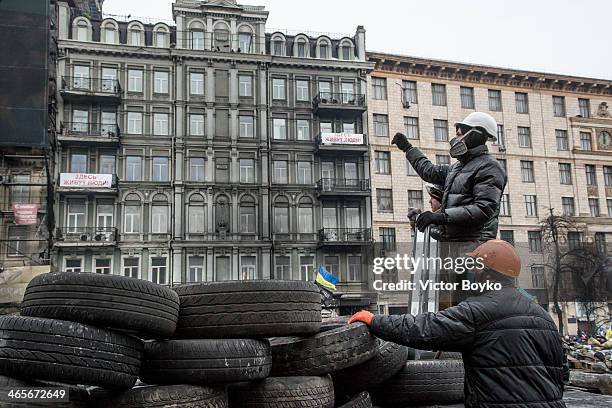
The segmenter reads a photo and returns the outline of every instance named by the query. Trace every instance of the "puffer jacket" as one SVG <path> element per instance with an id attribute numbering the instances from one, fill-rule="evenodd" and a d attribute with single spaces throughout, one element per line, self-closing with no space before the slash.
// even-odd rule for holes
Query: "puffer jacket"
<path id="1" fill-rule="evenodd" d="M 497 160 L 488 153 L 487 145 L 481 145 L 469 150 L 466 158 L 451 165 L 437 165 L 432 163 L 418 148 L 414 147 L 407 151 L 406 156 L 415 170 L 424 181 L 444 186 L 444 194 L 442 199 L 441 208 L 447 215 L 448 224 L 440 228 L 441 235 L 440 240 L 445 241 L 468 241 L 483 242 L 497 237 L 499 211 L 502 194 L 507 182 L 507 177 L 502 167 Z"/>
<path id="2" fill-rule="evenodd" d="M 375 316 L 371 325 L 371 331 L 382 339 L 424 350 L 458 351 L 462 353 L 465 370 L 465 407 L 470 408 L 563 408 L 563 361 L 564 355 L 561 338 L 554 323 L 548 313 L 523 292 L 515 288 L 505 288 L 498 291 L 487 292 L 440 312 L 416 315 Z"/>

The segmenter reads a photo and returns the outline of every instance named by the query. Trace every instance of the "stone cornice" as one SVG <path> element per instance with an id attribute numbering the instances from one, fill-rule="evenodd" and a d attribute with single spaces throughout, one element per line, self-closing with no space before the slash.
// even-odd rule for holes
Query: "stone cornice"
<path id="1" fill-rule="evenodd" d="M 375 70 L 392 73 L 421 76 L 445 80 L 451 80 L 471 82 L 490 85 L 508 86 L 518 88 L 582 93 L 600 95 L 612 95 L 612 80 L 607 80 L 546 73 L 462 63 L 374 52 L 367 52 L 367 59 L 375 64 Z"/>

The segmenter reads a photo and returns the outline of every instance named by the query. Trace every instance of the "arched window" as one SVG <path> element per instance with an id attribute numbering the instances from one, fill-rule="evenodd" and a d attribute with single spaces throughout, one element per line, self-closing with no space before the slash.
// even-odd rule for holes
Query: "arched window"
<path id="1" fill-rule="evenodd" d="M 281 34 L 274 34 L 271 39 L 271 51 L 272 55 L 281 56 L 285 56 L 286 54 L 286 42 L 285 37 Z"/>
<path id="2" fill-rule="evenodd" d="M 331 52 L 330 43 L 325 39 L 323 39 L 319 41 L 318 46 L 318 57 L 322 59 L 327 59 L 331 58 Z"/>
<path id="3" fill-rule="evenodd" d="M 168 234 L 168 201 L 166 196 L 162 194 L 158 194 L 153 197 L 151 209 L 151 232 L 154 234 Z"/>
<path id="4" fill-rule="evenodd" d="M 192 194 L 189 200 L 188 213 L 188 224 L 187 229 L 188 233 L 195 234 L 201 234 L 205 233 L 206 221 L 206 204 L 203 196 L 199 194 Z"/>
<path id="5" fill-rule="evenodd" d="M 340 45 L 339 54 L 340 59 L 345 60 L 352 60 L 354 56 L 354 47 L 353 42 L 347 39 L 343 39 Z"/>
<path id="6" fill-rule="evenodd" d="M 300 200 L 298 210 L 298 231 L 301 233 L 313 233 L 314 231 L 313 203 L 311 197 L 302 197 Z"/>
<path id="7" fill-rule="evenodd" d="M 128 44 L 134 46 L 145 46 L 144 33 L 144 29 L 139 23 L 133 23 L 128 26 Z"/>
<path id="8" fill-rule="evenodd" d="M 246 25 L 242 25 L 239 27 L 238 40 L 238 44 L 239 52 L 250 53 L 254 52 L 253 41 L 253 32 L 250 26 Z"/>
<path id="9" fill-rule="evenodd" d="M 169 46 L 169 34 L 168 30 L 166 26 L 160 25 L 161 26 L 156 26 L 154 29 L 154 46 L 160 48 L 165 48 Z"/>
<path id="10" fill-rule="evenodd" d="M 78 18 L 73 24 L 73 30 L 72 39 L 80 41 L 90 41 L 91 36 L 90 33 L 90 26 L 87 20 L 83 18 Z"/>
<path id="11" fill-rule="evenodd" d="M 231 227 L 230 210 L 230 202 L 227 196 L 221 195 L 216 199 L 215 208 L 215 227 L 217 232 L 229 232 Z"/>
<path id="12" fill-rule="evenodd" d="M 240 202 L 239 214 L 240 218 L 239 227 L 240 233 L 256 233 L 256 210 L 255 201 L 253 197 L 249 195 L 244 195 Z"/>
<path id="13" fill-rule="evenodd" d="M 230 33 L 229 28 L 226 24 L 221 22 L 216 25 L 214 29 L 214 46 L 217 51 L 226 52 L 231 51 L 230 46 Z"/>
<path id="14" fill-rule="evenodd" d="M 204 25 L 200 22 L 195 22 L 191 23 L 189 32 L 190 36 L 189 41 L 190 41 L 191 49 L 198 50 L 204 50 L 205 44 L 205 29 Z"/>
<path id="15" fill-rule="evenodd" d="M 280 196 L 276 198 L 274 205 L 274 233 L 289 233 L 290 231 L 289 200 L 284 196 Z"/>
<path id="16" fill-rule="evenodd" d="M 299 35 L 295 37 L 294 44 L 294 57 L 305 58 L 309 57 L 310 52 L 309 47 L 309 38 L 303 35 Z"/>
<path id="17" fill-rule="evenodd" d="M 142 212 L 142 208 L 140 197 L 136 194 L 131 193 L 127 195 L 125 199 L 124 208 L 124 233 L 128 234 L 133 233 L 138 233 L 142 232 L 142 221 L 141 216 Z"/>
<path id="18" fill-rule="evenodd" d="M 104 43 L 111 44 L 116 44 L 118 39 L 117 27 L 112 22 L 108 22 L 103 25 L 104 33 Z"/>

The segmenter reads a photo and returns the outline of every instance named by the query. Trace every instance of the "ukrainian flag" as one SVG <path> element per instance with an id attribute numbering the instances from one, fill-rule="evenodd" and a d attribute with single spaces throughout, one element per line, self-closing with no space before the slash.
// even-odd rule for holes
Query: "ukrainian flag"
<path id="1" fill-rule="evenodd" d="M 335 284 L 338 283 L 338 278 L 326 270 L 326 268 L 322 265 L 321 265 L 318 272 L 316 279 L 316 283 L 320 284 L 322 286 L 331 290 L 336 290 Z"/>

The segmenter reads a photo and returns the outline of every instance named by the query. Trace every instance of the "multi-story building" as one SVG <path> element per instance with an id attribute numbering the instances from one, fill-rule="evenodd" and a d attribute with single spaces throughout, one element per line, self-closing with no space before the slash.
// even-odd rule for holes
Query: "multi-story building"
<path id="1" fill-rule="evenodd" d="M 377 65 L 369 77 L 368 113 L 371 156 L 374 237 L 387 248 L 393 248 L 395 243 L 411 242 L 410 228 L 406 215 L 410 206 L 429 210 L 428 197 L 424 184 L 411 167 L 403 153 L 389 143 L 396 132 L 405 133 L 414 145 L 420 147 L 431 160 L 440 164 L 450 164 L 449 141 L 455 134 L 454 124 L 475 110 L 490 113 L 498 122 L 498 142 L 489 145 L 490 151 L 506 169 L 508 181 L 501 203 L 499 237 L 516 244 L 523 255 L 524 264 L 519 283 L 538 297 L 542 304 L 549 305 L 540 231 L 540 223 L 552 208 L 555 213 L 572 216 L 583 229 L 583 236 L 593 238 L 604 250 L 612 238 L 612 117 L 607 108 L 612 104 L 612 81 L 525 71 L 369 52 L 367 59 Z M 387 293 L 380 296 L 382 311 L 406 311 L 409 293 Z M 386 277 L 391 280 L 409 278 L 401 275 Z M 573 312 L 569 311 L 568 316 L 571 323 Z"/>
<path id="2" fill-rule="evenodd" d="M 339 277 L 347 306 L 364 307 L 376 301 L 368 289 L 366 249 L 372 244 L 366 101 L 367 72 L 374 66 L 365 58 L 365 30 L 359 26 L 353 36 L 336 36 L 324 34 L 273 32 L 266 30 L 267 11 L 263 7 L 240 5 L 233 1 L 177 0 L 173 5 L 174 24 L 88 18 L 65 2 L 60 2 L 59 27 L 61 60 L 58 65 L 61 127 L 57 140 L 57 207 L 56 262 L 60 270 L 119 274 L 147 279 L 163 284 L 230 279 L 313 279 L 320 264 Z"/>

